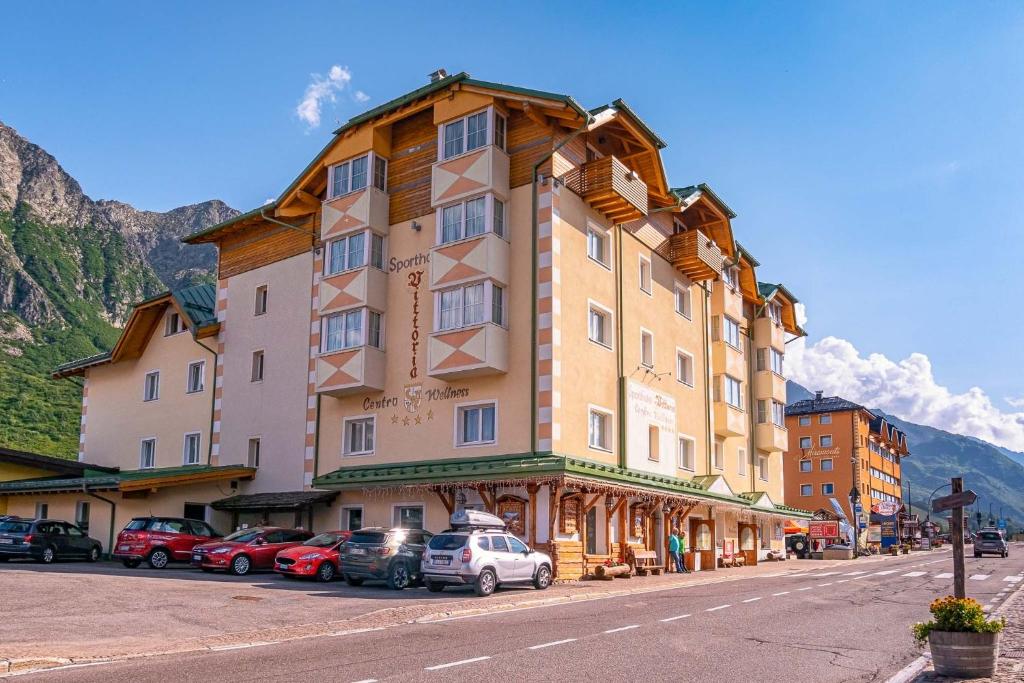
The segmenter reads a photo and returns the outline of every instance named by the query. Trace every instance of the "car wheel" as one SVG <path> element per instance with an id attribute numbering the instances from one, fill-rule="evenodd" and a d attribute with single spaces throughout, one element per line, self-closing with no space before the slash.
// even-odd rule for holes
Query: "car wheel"
<path id="1" fill-rule="evenodd" d="M 408 587 L 411 582 L 411 577 L 408 566 L 403 562 L 395 562 L 389 567 L 387 578 L 387 583 L 388 587 L 394 590 L 402 590 Z"/>
<path id="2" fill-rule="evenodd" d="M 533 581 L 534 587 L 539 590 L 543 590 L 549 587 L 551 583 L 551 569 L 546 565 L 541 565 L 537 571 Z"/>
<path id="3" fill-rule="evenodd" d="M 349 575 L 345 575 L 345 580 L 348 585 L 354 587 L 358 587 L 362 585 L 364 580 L 362 578 L 354 577 Z"/>
<path id="4" fill-rule="evenodd" d="M 333 580 L 335 576 L 336 572 L 333 562 L 325 561 L 319 567 L 316 576 L 318 580 L 325 583 Z"/>
<path id="5" fill-rule="evenodd" d="M 100 547 L 93 546 L 90 550 L 87 558 L 89 562 L 97 562 L 100 558 Z"/>
<path id="6" fill-rule="evenodd" d="M 424 579 L 424 583 L 428 591 L 434 593 L 438 593 L 443 591 L 445 587 L 443 583 L 431 581 L 430 579 Z"/>
<path id="7" fill-rule="evenodd" d="M 140 564 L 140 560 L 136 559 L 126 559 L 121 562 L 127 568 L 132 569 L 137 568 Z"/>
<path id="8" fill-rule="evenodd" d="M 240 576 L 248 575 L 252 568 L 252 564 L 250 558 L 245 555 L 237 555 L 232 561 L 230 567 L 230 571 L 233 575 Z"/>
<path id="9" fill-rule="evenodd" d="M 166 549 L 158 548 L 152 551 L 146 560 L 151 569 L 164 569 L 170 561 L 170 554 Z"/>
<path id="10" fill-rule="evenodd" d="M 496 588 L 497 584 L 496 577 L 494 571 L 490 569 L 483 569 L 478 576 L 474 584 L 474 590 L 478 596 L 485 597 L 491 595 Z"/>
<path id="11" fill-rule="evenodd" d="M 45 564 L 49 564 L 53 563 L 56 558 L 56 550 L 52 547 L 45 547 L 39 559 Z"/>

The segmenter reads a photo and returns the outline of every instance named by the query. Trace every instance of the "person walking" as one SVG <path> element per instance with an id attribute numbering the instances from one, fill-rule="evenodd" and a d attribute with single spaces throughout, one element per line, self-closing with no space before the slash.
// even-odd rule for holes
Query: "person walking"
<path id="1" fill-rule="evenodd" d="M 669 539 L 669 553 L 675 565 L 675 571 L 678 573 L 684 573 L 685 569 L 680 551 L 681 543 L 680 544 L 679 530 L 676 528 L 672 528 Z"/>
<path id="2" fill-rule="evenodd" d="M 687 550 L 686 541 L 686 535 L 685 531 L 679 531 L 678 538 L 679 536 L 679 548 L 680 566 L 683 573 L 691 573 L 685 566 L 683 559 Z"/>

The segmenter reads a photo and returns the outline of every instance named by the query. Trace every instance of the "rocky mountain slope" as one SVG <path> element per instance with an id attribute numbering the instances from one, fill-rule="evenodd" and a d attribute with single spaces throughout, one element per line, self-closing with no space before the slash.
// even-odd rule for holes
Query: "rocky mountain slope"
<path id="1" fill-rule="evenodd" d="M 123 202 L 91 199 L 51 155 L 0 121 L 0 445 L 71 457 L 77 451 L 78 389 L 72 382 L 49 381 L 49 371 L 60 362 L 110 348 L 133 303 L 167 288 L 191 284 L 211 278 L 216 256 L 213 247 L 184 247 L 179 237 L 232 217 L 238 212 L 217 199 L 160 213 L 138 210 Z"/>

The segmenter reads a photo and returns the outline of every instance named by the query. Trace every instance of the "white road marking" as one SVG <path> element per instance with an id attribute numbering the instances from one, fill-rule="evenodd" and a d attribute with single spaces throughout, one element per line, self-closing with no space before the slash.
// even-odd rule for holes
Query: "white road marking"
<path id="1" fill-rule="evenodd" d="M 824 577 L 839 574 L 839 572 L 833 571 L 831 572 L 826 572 L 813 575 L 816 577 Z"/>
<path id="2" fill-rule="evenodd" d="M 818 584 L 817 587 L 825 587 L 833 585 L 833 583 L 831 582 L 825 582 L 827 583 Z"/>
<path id="3" fill-rule="evenodd" d="M 691 616 L 691 614 L 685 614 L 659 620 L 662 622 L 669 622 L 682 619 L 687 618 Z"/>
<path id="4" fill-rule="evenodd" d="M 570 639 L 565 639 L 532 646 L 527 649 L 531 650 L 536 650 L 568 643 L 578 640 L 574 638 L 568 638 Z"/>
<path id="5" fill-rule="evenodd" d="M 624 631 L 632 629 L 639 628 L 639 625 L 629 625 L 627 626 L 621 627 L 604 631 L 603 633 L 608 634 Z"/>
<path id="6" fill-rule="evenodd" d="M 223 651 L 245 649 L 269 645 L 274 643 L 266 642 L 255 642 L 251 643 L 247 643 L 230 645 L 217 646 L 213 646 L 209 648 L 212 651 Z"/>
<path id="7" fill-rule="evenodd" d="M 1003 579 L 1004 582 L 1009 582 L 1014 583 L 1018 582 L 1022 580 L 1020 576 L 1008 576 Z"/>
<path id="8" fill-rule="evenodd" d="M 790 591 L 784 591 L 772 594 L 773 597 L 782 596 L 790 593 Z"/>
<path id="9" fill-rule="evenodd" d="M 867 571 L 852 571 L 854 572 L 849 572 L 842 575 L 846 576 L 853 576 L 862 575 L 867 573 Z"/>
<path id="10" fill-rule="evenodd" d="M 378 683 L 376 679 L 364 679 L 364 680 L 353 682 L 356 683 Z"/>
<path id="11" fill-rule="evenodd" d="M 972 580 L 979 580 L 979 581 L 988 579 L 991 575 L 987 574 L 976 574 L 969 577 Z"/>
<path id="12" fill-rule="evenodd" d="M 849 581 L 849 579 L 840 579 L 842 580 L 837 580 L 836 583 L 844 583 Z"/>
<path id="13" fill-rule="evenodd" d="M 490 659 L 490 656 L 481 656 L 474 658 L 427 667 L 425 667 L 424 671 L 434 671 L 466 664 L 473 663 Z"/>
<path id="14" fill-rule="evenodd" d="M 759 597 L 753 597 L 755 598 L 746 599 L 741 602 L 745 603 L 750 603 L 761 600 L 763 598 Z"/>
<path id="15" fill-rule="evenodd" d="M 803 591 L 810 590 L 814 587 L 803 587 L 795 590 L 799 591 Z"/>
<path id="16" fill-rule="evenodd" d="M 935 575 L 933 578 L 940 579 L 946 579 L 951 578 L 953 577 L 953 573 L 947 572 L 943 572 L 945 573 L 940 573 Z"/>
<path id="17" fill-rule="evenodd" d="M 897 572 L 899 570 L 885 570 L 883 571 L 874 572 L 873 576 L 874 575 L 889 575 Z"/>
<path id="18" fill-rule="evenodd" d="M 725 605 L 720 605 L 715 607 L 706 609 L 705 611 L 707 612 L 711 612 L 731 607 L 731 604 L 723 604 Z"/>
<path id="19" fill-rule="evenodd" d="M 928 572 L 922 571 L 911 571 L 913 572 L 908 572 L 902 575 L 904 577 L 917 577 L 925 575 Z"/>

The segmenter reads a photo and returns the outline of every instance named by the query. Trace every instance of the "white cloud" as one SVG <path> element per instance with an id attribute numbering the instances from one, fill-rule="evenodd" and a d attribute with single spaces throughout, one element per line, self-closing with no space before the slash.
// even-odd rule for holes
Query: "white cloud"
<path id="1" fill-rule="evenodd" d="M 1005 397 L 1004 400 L 1007 404 L 1016 409 L 1020 410 L 1024 410 L 1024 397 Z"/>
<path id="2" fill-rule="evenodd" d="M 371 97 L 361 90 L 356 90 L 353 95 L 354 100 L 359 103 L 363 103 L 367 102 Z"/>
<path id="3" fill-rule="evenodd" d="M 849 341 L 829 336 L 808 347 L 803 339 L 790 343 L 786 358 L 789 377 L 812 391 L 821 390 L 827 395 L 838 395 L 871 408 L 877 408 L 906 420 L 956 433 L 972 436 L 1018 451 L 1024 451 L 1024 412 L 1008 412 L 1000 410 L 980 387 L 975 387 L 958 394 L 936 382 L 929 357 L 920 353 L 913 353 L 901 360 L 894 361 L 881 354 L 871 354 L 864 358 Z M 1024 409 L 1024 400 L 1006 400 L 1012 407 Z"/>
<path id="4" fill-rule="evenodd" d="M 321 114 L 324 101 L 335 102 L 338 94 L 348 86 L 352 78 L 351 72 L 348 68 L 333 64 L 326 77 L 320 74 L 311 74 L 311 80 L 305 91 L 303 98 L 297 106 L 295 110 L 296 115 L 307 125 L 308 131 L 317 128 L 321 122 Z"/>
<path id="5" fill-rule="evenodd" d="M 263 203 L 264 206 L 271 204 L 273 204 L 276 200 L 273 198 L 266 198 Z"/>

